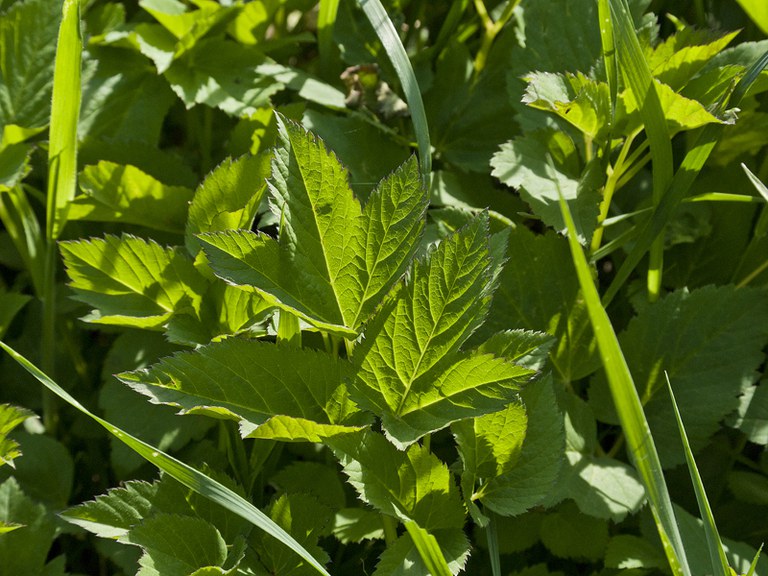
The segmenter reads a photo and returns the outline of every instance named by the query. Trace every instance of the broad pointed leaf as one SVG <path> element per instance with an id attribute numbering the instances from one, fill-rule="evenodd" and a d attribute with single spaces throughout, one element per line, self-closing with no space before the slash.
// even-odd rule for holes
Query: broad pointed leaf
<path id="1" fill-rule="evenodd" d="M 84 194 L 76 197 L 70 205 L 69 219 L 134 224 L 158 230 L 179 233 L 183 231 L 187 216 L 188 205 L 192 197 L 192 191 L 185 187 L 165 185 L 134 166 L 103 161 L 94 166 L 87 166 L 79 176 L 80 187 Z"/>
<path id="2" fill-rule="evenodd" d="M 442 428 L 454 421 L 499 410 L 514 397 L 520 387 L 534 373 L 503 358 L 479 352 L 456 352 L 461 345 L 482 322 L 489 307 L 496 269 L 489 253 L 487 214 L 475 219 L 460 232 L 443 241 L 411 270 L 408 280 L 400 286 L 393 298 L 381 308 L 366 330 L 365 337 L 355 350 L 353 359 L 358 369 L 358 378 L 352 394 L 359 404 L 381 417 L 387 434 L 400 445 L 410 444 L 425 434 Z"/>
<path id="3" fill-rule="evenodd" d="M 458 491 L 446 466 L 435 456 L 422 446 L 414 445 L 405 451 L 398 450 L 380 434 L 368 431 L 360 433 L 338 436 L 326 441 L 338 457 L 350 482 L 362 499 L 384 513 L 398 518 L 403 521 L 413 520 L 420 526 L 427 530 L 446 528 L 462 528 L 464 521 L 464 511 Z"/>
<path id="4" fill-rule="evenodd" d="M 195 234 L 223 230 L 250 229 L 266 188 L 266 180 L 270 172 L 270 157 L 266 153 L 255 156 L 244 156 L 235 160 L 227 160 L 211 172 L 195 192 L 189 208 L 189 217 L 186 227 L 186 246 L 191 253 L 197 253 L 198 241 Z"/>
<path id="5" fill-rule="evenodd" d="M 77 298 L 96 308 L 86 320 L 93 322 L 158 329 L 166 323 L 174 313 L 183 311 L 198 312 L 207 281 L 196 271 L 191 261 L 183 253 L 181 249 L 163 247 L 152 241 L 147 241 L 128 235 L 119 237 L 109 235 L 101 239 L 64 242 L 60 244 L 62 254 L 71 282 L 70 286 L 76 291 Z"/>
<path id="6" fill-rule="evenodd" d="M 347 363 L 316 351 L 275 345 L 258 341 L 234 338 L 167 358 L 147 369 L 120 374 L 119 379 L 151 398 L 153 402 L 178 406 L 182 413 L 198 413 L 240 421 L 243 435 L 319 442 L 325 436 L 352 430 L 364 422 L 364 417 L 349 399 L 344 383 L 351 375 L 351 368 Z M 269 433 L 260 429 L 265 424 Z"/>
<path id="7" fill-rule="evenodd" d="M 363 210 L 349 187 L 346 171 L 318 139 L 293 123 L 279 120 L 279 146 L 275 152 L 270 186 L 273 210 L 280 220 L 280 234 L 278 242 L 266 236 L 245 231 L 203 235 L 199 237 L 214 270 L 219 276 L 234 284 L 251 287 L 268 300 L 319 328 L 349 337 L 355 334 L 394 283 L 403 273 L 418 243 L 426 204 L 426 193 L 420 184 L 414 158 L 380 184 Z"/>

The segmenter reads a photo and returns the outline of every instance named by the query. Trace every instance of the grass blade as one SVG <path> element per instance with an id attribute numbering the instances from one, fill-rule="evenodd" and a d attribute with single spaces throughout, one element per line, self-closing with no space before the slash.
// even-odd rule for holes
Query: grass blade
<path id="1" fill-rule="evenodd" d="M 768 188 L 746 165 L 742 163 L 741 166 L 744 171 L 755 188 L 762 197 L 768 202 Z"/>
<path id="2" fill-rule="evenodd" d="M 322 69 L 327 73 L 331 70 L 334 56 L 333 33 L 339 5 L 339 0 L 321 0 L 319 4 L 318 20 L 317 24 L 318 32 L 318 47 Z"/>
<path id="3" fill-rule="evenodd" d="M 63 16 L 58 38 L 54 72 L 48 166 L 48 185 L 46 237 L 50 243 L 58 238 L 65 224 L 69 204 L 75 195 L 77 164 L 77 133 L 81 96 L 81 85 L 80 80 L 81 68 L 82 38 L 80 28 L 80 0 L 65 0 L 63 4 Z"/>
<path id="4" fill-rule="evenodd" d="M 756 554 L 752 562 L 748 571 L 744 576 L 754 576 L 759 559 L 764 545 L 761 545 Z"/>
<path id="5" fill-rule="evenodd" d="M 609 88 L 611 108 L 609 126 L 612 128 L 614 121 L 614 116 L 618 90 L 618 69 L 617 65 L 615 43 L 612 24 L 609 0 L 598 0 L 598 14 L 600 25 L 600 30 L 603 58 L 606 71 L 606 77 Z"/>
<path id="6" fill-rule="evenodd" d="M 702 128 L 675 175 L 669 189 L 655 208 L 653 214 L 643 224 L 633 248 L 619 269 L 614 279 L 603 297 L 604 307 L 609 304 L 629 277 L 631 273 L 661 233 L 677 207 L 684 198 L 717 143 L 723 128 L 721 124 L 708 124 Z M 722 113 L 728 106 L 738 106 L 741 100 L 762 71 L 768 64 L 768 52 L 766 52 L 748 70 L 736 86 L 729 99 L 724 99 L 718 112 Z"/>
<path id="7" fill-rule="evenodd" d="M 568 238 L 573 260 L 611 392 L 627 442 L 630 454 L 643 482 L 660 537 L 670 566 L 676 576 L 692 576 L 687 560 L 658 455 L 634 382 L 607 313 L 602 305 L 584 253 L 578 241 L 572 216 L 562 196 L 560 202 L 563 217 L 568 227 Z"/>
<path id="8" fill-rule="evenodd" d="M 435 538 L 425 530 L 412 521 L 407 521 L 405 526 L 427 569 L 432 576 L 452 576 L 451 571 L 443 555 Z"/>
<path id="9" fill-rule="evenodd" d="M 249 521 L 255 526 L 274 537 L 295 552 L 320 573 L 326 576 L 330 576 L 320 563 L 289 534 L 257 508 L 228 488 L 199 471 L 154 447 L 140 440 L 92 413 L 33 364 L 0 340 L 0 347 L 4 350 L 19 364 L 49 390 L 78 410 L 92 419 L 121 441 L 148 461 L 184 485 Z"/>
<path id="10" fill-rule="evenodd" d="M 729 566 L 715 522 L 702 480 L 697 468 L 675 397 L 667 374 L 665 373 L 668 391 L 671 399 L 685 454 L 686 461 L 694 488 L 701 517 L 704 521 L 704 528 L 714 576 L 730 576 Z"/>
<path id="11" fill-rule="evenodd" d="M 654 81 L 635 32 L 634 25 L 626 0 L 611 0 L 613 31 L 615 36 L 620 67 L 629 89 L 636 101 L 650 147 L 650 152 L 653 163 L 653 206 L 659 205 L 673 178 L 673 157 L 670 134 L 668 130 L 665 116 L 656 90 Z M 663 241 L 655 239 L 651 246 L 648 276 L 649 299 L 654 300 L 659 297 L 663 264 Z"/>
<path id="12" fill-rule="evenodd" d="M 500 554 L 496 514 L 488 510 L 484 510 L 483 512 L 488 515 L 489 520 L 486 528 L 486 532 L 489 556 L 492 573 L 493 576 L 501 576 Z"/>
<path id="13" fill-rule="evenodd" d="M 421 175 L 424 185 L 429 188 L 431 169 L 431 146 L 426 115 L 419 87 L 408 56 L 394 26 L 380 0 L 358 0 L 360 5 L 373 27 L 395 69 L 403 89 L 405 98 L 408 104 L 419 150 Z"/>

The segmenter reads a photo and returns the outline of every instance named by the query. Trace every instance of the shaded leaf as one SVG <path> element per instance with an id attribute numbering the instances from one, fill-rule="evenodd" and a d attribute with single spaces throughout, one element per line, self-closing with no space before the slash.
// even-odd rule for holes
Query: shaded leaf
<path id="1" fill-rule="evenodd" d="M 332 448 L 339 459 L 350 482 L 363 500 L 385 513 L 404 521 L 413 520 L 420 526 L 430 531 L 442 528 L 460 528 L 464 522 L 464 512 L 458 491 L 446 466 L 426 449 L 418 445 L 413 445 L 405 451 L 398 450 L 381 435 L 372 431 L 334 437 L 325 442 Z"/>
<path id="2" fill-rule="evenodd" d="M 372 576 L 408 576 L 412 575 L 427 576 L 432 573 L 426 567 L 410 534 L 406 533 L 401 536 L 382 554 L 374 572 Z M 432 532 L 449 567 L 451 573 L 455 575 L 462 571 L 469 557 L 471 546 L 463 532 L 458 529 L 443 529 Z"/>
<path id="3" fill-rule="evenodd" d="M 541 525 L 541 541 L 556 557 L 590 560 L 594 561 L 602 558 L 609 538 L 608 523 L 604 520 L 595 518 L 580 512 L 573 506 L 563 506 L 556 511 L 545 515 Z"/>

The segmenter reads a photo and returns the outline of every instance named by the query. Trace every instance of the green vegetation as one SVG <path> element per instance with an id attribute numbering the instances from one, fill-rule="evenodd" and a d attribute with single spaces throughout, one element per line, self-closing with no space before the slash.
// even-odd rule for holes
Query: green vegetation
<path id="1" fill-rule="evenodd" d="M 456 575 L 523 576 L 768 576 L 768 561 L 758 552 L 768 535 L 768 137 L 768 14 L 762 1 L 596 0 L 421 1 L 187 0 L 0 0 L 0 572 L 0 576 Z"/>

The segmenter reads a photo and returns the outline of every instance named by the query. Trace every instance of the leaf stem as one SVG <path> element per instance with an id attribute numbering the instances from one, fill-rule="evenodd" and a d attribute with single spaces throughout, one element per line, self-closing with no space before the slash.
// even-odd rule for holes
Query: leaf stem
<path id="1" fill-rule="evenodd" d="M 56 242 L 51 240 L 46 243 L 44 273 L 43 277 L 42 312 L 41 364 L 43 371 L 50 375 L 55 373 L 55 356 L 56 308 L 55 304 L 56 296 Z M 43 421 L 46 431 L 50 434 L 54 435 L 58 422 L 58 414 L 56 397 L 47 389 L 43 389 L 42 395 L 43 411 Z"/>
<path id="2" fill-rule="evenodd" d="M 384 532 L 386 546 L 389 548 L 394 544 L 398 537 L 397 533 L 397 529 L 398 521 L 393 517 L 382 513 L 381 516 Z"/>
<path id="3" fill-rule="evenodd" d="M 520 2 L 520 0 L 509 0 L 506 5 L 502 14 L 497 21 L 493 21 L 484 4 L 483 0 L 474 0 L 475 9 L 480 17 L 485 31 L 480 48 L 477 53 L 474 62 L 475 79 L 476 79 L 486 66 L 488 57 L 495 38 L 512 16 L 514 10 Z"/>

